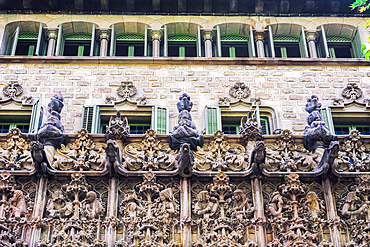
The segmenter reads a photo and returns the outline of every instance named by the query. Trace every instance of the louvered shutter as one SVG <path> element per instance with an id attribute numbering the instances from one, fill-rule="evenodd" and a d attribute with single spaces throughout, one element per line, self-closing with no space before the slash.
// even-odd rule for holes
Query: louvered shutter
<path id="1" fill-rule="evenodd" d="M 329 58 L 330 56 L 325 33 L 324 26 L 321 26 L 321 29 L 319 41 L 319 50 L 320 50 L 319 54 L 321 58 Z"/>
<path id="2" fill-rule="evenodd" d="M 13 37 L 11 47 L 11 51 L 10 55 L 13 56 L 15 56 L 16 51 L 17 47 L 18 40 L 20 29 L 20 27 L 18 26 L 15 31 L 13 35 Z"/>
<path id="3" fill-rule="evenodd" d="M 57 41 L 56 49 L 55 54 L 55 56 L 63 56 L 64 50 L 64 44 L 65 42 L 62 28 L 62 24 L 60 24 L 59 27 Z"/>
<path id="4" fill-rule="evenodd" d="M 308 53 L 307 44 L 305 33 L 304 27 L 302 25 L 301 30 L 301 31 L 299 39 L 299 43 L 300 53 L 302 58 L 307 58 L 309 57 Z"/>
<path id="5" fill-rule="evenodd" d="M 217 47 L 217 53 L 218 57 L 222 57 L 221 42 L 221 37 L 220 28 L 218 24 L 216 30 L 216 35 L 217 39 L 216 37 Z"/>
<path id="6" fill-rule="evenodd" d="M 163 55 L 164 57 L 168 57 L 168 36 L 167 29 L 167 25 L 165 25 L 164 28 L 164 35 L 163 50 Z"/>
<path id="7" fill-rule="evenodd" d="M 363 54 L 361 50 L 362 45 L 362 41 L 359 27 L 356 27 L 356 29 L 351 42 L 352 46 L 353 54 L 355 58 L 359 58 L 363 57 Z"/>
<path id="8" fill-rule="evenodd" d="M 29 133 L 34 134 L 36 134 L 42 123 L 42 116 L 43 118 L 42 109 L 42 97 L 41 97 L 36 100 L 37 101 L 33 104 L 31 116 L 29 129 Z"/>
<path id="9" fill-rule="evenodd" d="M 205 110 L 205 114 L 206 134 L 212 134 L 216 132 L 217 130 L 221 130 L 222 126 L 221 119 L 221 111 L 219 107 L 217 106 L 206 106 Z"/>
<path id="10" fill-rule="evenodd" d="M 325 122 L 332 134 L 336 134 L 335 133 L 334 125 L 331 113 L 331 109 L 328 107 L 324 107 L 326 108 L 322 108 L 320 111 L 323 121 Z"/>
<path id="11" fill-rule="evenodd" d="M 148 41 L 149 43 L 148 38 L 148 27 L 149 26 L 145 25 L 145 29 L 144 44 L 144 56 L 148 56 Z"/>
<path id="12" fill-rule="evenodd" d="M 46 41 L 44 32 L 43 23 L 40 23 L 39 31 L 35 54 L 37 56 L 41 56 L 45 55 L 46 47 Z"/>
<path id="13" fill-rule="evenodd" d="M 89 133 L 94 134 L 98 133 L 100 128 L 100 111 L 98 106 L 94 105 L 92 106 L 84 106 L 83 110 L 82 119 L 82 123 L 81 128 L 82 128 L 86 129 Z"/>
<path id="14" fill-rule="evenodd" d="M 201 34 L 200 27 L 198 24 L 197 30 L 196 45 L 197 53 L 197 57 L 201 57 L 202 56 L 201 43 Z"/>
<path id="15" fill-rule="evenodd" d="M 168 134 L 169 132 L 169 109 L 166 107 L 158 106 L 156 106 L 152 108 L 152 124 L 151 128 L 155 130 L 157 133 L 158 134 Z"/>
<path id="16" fill-rule="evenodd" d="M 275 58 L 275 54 L 274 45 L 273 36 L 271 26 L 269 26 L 268 29 L 268 43 L 269 47 L 270 55 L 272 58 Z"/>
<path id="17" fill-rule="evenodd" d="M 116 50 L 116 40 L 115 27 L 113 24 L 111 29 L 110 44 L 110 56 L 115 56 Z"/>
<path id="18" fill-rule="evenodd" d="M 96 28 L 94 23 L 92 29 L 91 41 L 90 52 L 90 56 L 94 56 L 96 53 L 95 54 L 96 42 Z"/>
<path id="19" fill-rule="evenodd" d="M 255 44 L 253 30 L 252 26 L 250 26 L 248 41 L 248 49 L 249 57 L 256 57 Z"/>

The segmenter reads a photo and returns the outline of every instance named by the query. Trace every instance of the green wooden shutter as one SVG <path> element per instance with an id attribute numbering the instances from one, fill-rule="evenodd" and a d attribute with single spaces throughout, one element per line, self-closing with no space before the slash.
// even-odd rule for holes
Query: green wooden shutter
<path id="1" fill-rule="evenodd" d="M 100 129 L 100 111 L 98 106 L 94 105 L 90 106 L 84 106 L 83 110 L 82 119 L 82 123 L 81 128 L 82 128 L 86 129 L 89 133 L 94 134 L 98 133 L 98 132 Z"/>
<path id="2" fill-rule="evenodd" d="M 36 134 L 42 123 L 42 97 L 39 97 L 33 105 L 32 110 L 31 118 L 30 120 L 29 133 L 34 134 Z"/>
<path id="3" fill-rule="evenodd" d="M 336 58 L 335 49 L 333 47 L 329 47 L 328 49 L 330 57 L 331 58 Z"/>
<path id="4" fill-rule="evenodd" d="M 274 58 L 275 58 L 275 54 L 274 45 L 273 36 L 271 26 L 269 26 L 268 29 L 268 44 L 270 49 L 271 57 Z"/>
<path id="5" fill-rule="evenodd" d="M 268 119 L 266 118 L 260 118 L 260 123 L 259 121 L 261 128 L 262 126 L 262 133 L 263 135 L 267 135 L 270 134 L 268 123 Z"/>
<path id="6" fill-rule="evenodd" d="M 45 48 L 46 44 L 44 32 L 43 27 L 43 23 L 40 23 L 39 31 L 35 54 L 37 56 L 42 56 L 46 54 L 44 53 L 46 49 Z"/>
<path id="7" fill-rule="evenodd" d="M 185 57 L 185 47 L 183 46 L 179 46 L 179 57 Z"/>
<path id="8" fill-rule="evenodd" d="M 308 53 L 307 44 L 305 33 L 304 27 L 302 25 L 301 30 L 301 31 L 299 39 L 299 43 L 300 53 L 302 58 L 307 58 L 309 57 Z"/>
<path id="9" fill-rule="evenodd" d="M 236 57 L 235 48 L 234 46 L 230 46 L 229 49 L 229 53 L 231 58 L 235 58 Z"/>
<path id="10" fill-rule="evenodd" d="M 20 29 L 20 27 L 18 26 L 15 31 L 13 35 L 12 46 L 11 50 L 11 54 L 9 55 L 14 56 L 15 56 L 17 45 Z"/>
<path id="11" fill-rule="evenodd" d="M 220 28 L 218 24 L 217 26 L 216 33 L 217 39 L 216 37 L 217 47 L 217 51 L 218 57 L 222 57 L 221 42 L 221 37 Z"/>
<path id="12" fill-rule="evenodd" d="M 148 56 L 148 41 L 149 43 L 148 38 L 148 27 L 149 26 L 145 25 L 145 29 L 144 44 L 144 54 L 142 55 L 147 56 Z"/>
<path id="13" fill-rule="evenodd" d="M 351 42 L 352 46 L 353 54 L 355 58 L 359 58 L 363 57 L 363 54 L 361 50 L 362 45 L 362 41 L 359 27 L 356 27 L 356 29 Z"/>
<path id="14" fill-rule="evenodd" d="M 201 34 L 200 27 L 198 24 L 197 30 L 196 45 L 197 53 L 197 57 L 201 57 L 202 56 L 201 47 Z"/>
<path id="15" fill-rule="evenodd" d="M 328 107 L 324 107 L 326 108 L 322 108 L 320 111 L 323 121 L 325 122 L 332 134 L 335 134 L 334 125 L 331 113 L 331 109 Z"/>
<path id="16" fill-rule="evenodd" d="M 168 134 L 169 132 L 169 111 L 167 107 L 158 106 L 154 106 L 152 109 L 152 124 L 151 128 L 155 130 L 157 133 L 158 134 Z"/>
<path id="17" fill-rule="evenodd" d="M 287 58 L 287 51 L 286 47 L 280 47 L 281 55 L 282 58 Z"/>
<path id="18" fill-rule="evenodd" d="M 325 33 L 324 26 L 321 26 L 321 34 L 319 40 L 320 53 L 320 57 L 325 58 L 329 58 L 330 56 Z"/>
<path id="19" fill-rule="evenodd" d="M 206 130 L 206 134 L 212 134 L 216 132 L 217 130 L 221 130 L 222 126 L 221 119 L 221 111 L 218 106 L 206 106 L 205 111 L 205 118 Z"/>
<path id="20" fill-rule="evenodd" d="M 136 48 L 132 45 L 131 45 L 129 46 L 128 47 L 128 57 L 134 57 L 134 48 Z"/>
<path id="21" fill-rule="evenodd" d="M 59 27 L 57 41 L 56 47 L 55 56 L 63 56 L 64 50 L 64 37 L 62 28 L 62 24 L 60 24 Z"/>
<path id="22" fill-rule="evenodd" d="M 115 56 L 116 48 L 116 40 L 115 27 L 113 24 L 111 29 L 110 44 L 110 56 Z"/>
<path id="23" fill-rule="evenodd" d="M 96 39 L 96 31 L 95 24 L 93 24 L 92 30 L 91 41 L 90 52 L 90 56 L 94 56 L 96 54 L 94 54 Z"/>
<path id="24" fill-rule="evenodd" d="M 252 26 L 250 26 L 248 41 L 248 49 L 249 57 L 256 57 L 255 44 L 253 30 Z"/>
<path id="25" fill-rule="evenodd" d="M 163 49 L 163 55 L 164 57 L 168 57 L 168 36 L 167 29 L 167 25 L 164 25 L 164 39 L 163 46 L 164 44 Z"/>

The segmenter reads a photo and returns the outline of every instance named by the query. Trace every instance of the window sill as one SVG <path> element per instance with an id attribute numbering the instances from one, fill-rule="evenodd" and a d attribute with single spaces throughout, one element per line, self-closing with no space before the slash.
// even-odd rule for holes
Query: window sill
<path id="1" fill-rule="evenodd" d="M 78 57 L 52 56 L 48 57 L 44 56 L 0 56 L 0 63 L 55 63 L 78 64 L 82 63 L 97 64 L 131 64 L 135 63 L 142 64 L 168 64 L 211 65 L 325 65 L 369 66 L 369 61 L 362 58 L 340 59 L 314 58 L 225 58 L 215 58 L 193 57 L 182 58 L 178 57 L 109 57 Z"/>

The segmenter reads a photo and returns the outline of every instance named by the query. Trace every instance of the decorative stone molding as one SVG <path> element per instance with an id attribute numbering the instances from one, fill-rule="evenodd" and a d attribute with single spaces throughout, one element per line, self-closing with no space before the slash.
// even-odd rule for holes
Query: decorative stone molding
<path id="1" fill-rule="evenodd" d="M 229 97 L 223 96 L 219 96 L 218 104 L 223 106 L 227 106 L 229 105 L 231 101 Z"/>
<path id="2" fill-rule="evenodd" d="M 231 97 L 235 98 L 239 101 L 243 100 L 249 97 L 250 93 L 251 93 L 250 89 L 246 86 L 244 82 L 238 82 L 234 84 L 233 87 L 230 88 L 229 93 Z"/>
<path id="3" fill-rule="evenodd" d="M 10 81 L 12 82 L 8 82 L 8 84 L 3 88 L 3 92 L 4 96 L 5 96 L 10 99 L 14 99 L 14 100 L 19 96 L 23 94 L 23 87 L 18 83 L 20 82 L 14 81 Z"/>
<path id="4" fill-rule="evenodd" d="M 354 101 L 361 97 L 363 94 L 362 90 L 361 90 L 357 84 L 358 83 L 353 82 L 351 83 L 349 83 L 346 88 L 343 89 L 342 94 L 343 97 L 351 101 Z"/>
<path id="5" fill-rule="evenodd" d="M 133 96 L 136 95 L 137 91 L 136 87 L 134 86 L 132 82 L 128 81 L 124 81 L 126 82 L 121 82 L 121 85 L 117 88 L 117 92 L 118 96 L 122 97 L 123 99 L 123 101 L 128 100 Z"/>

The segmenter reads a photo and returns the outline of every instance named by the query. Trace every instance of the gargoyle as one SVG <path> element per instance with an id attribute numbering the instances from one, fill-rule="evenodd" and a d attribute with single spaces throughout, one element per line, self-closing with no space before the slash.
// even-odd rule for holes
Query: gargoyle
<path id="1" fill-rule="evenodd" d="M 266 155 L 266 146 L 264 142 L 265 141 L 258 141 L 255 145 L 251 154 L 250 162 L 253 172 L 254 175 L 261 174 L 264 168 L 265 161 Z"/>
<path id="2" fill-rule="evenodd" d="M 41 142 L 37 141 L 32 141 L 30 147 L 31 155 L 35 165 L 35 168 L 37 172 L 37 174 L 44 174 L 46 173 L 46 169 L 48 165 L 48 162 L 46 154 L 44 148 L 44 146 Z"/>
<path id="3" fill-rule="evenodd" d="M 110 140 L 107 141 L 107 145 L 105 148 L 106 155 L 107 159 L 107 168 L 110 175 L 112 176 L 118 172 L 118 167 L 123 164 L 122 163 L 120 158 L 119 149 L 116 145 L 115 141 L 114 141 L 110 139 Z"/>
<path id="4" fill-rule="evenodd" d="M 190 148 L 190 144 L 186 143 L 185 143 L 183 144 L 182 144 L 180 149 L 180 153 L 177 157 L 177 159 L 179 166 L 179 175 L 186 178 L 191 176 L 193 172 L 194 157 Z"/>

